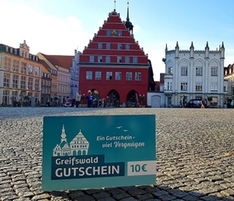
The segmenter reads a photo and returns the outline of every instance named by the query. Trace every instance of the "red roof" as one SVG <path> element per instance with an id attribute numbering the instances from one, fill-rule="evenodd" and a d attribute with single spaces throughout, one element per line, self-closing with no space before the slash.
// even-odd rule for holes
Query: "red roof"
<path id="1" fill-rule="evenodd" d="M 67 69 L 71 69 L 69 68 L 72 67 L 72 62 L 74 58 L 74 56 L 70 56 L 58 55 L 49 55 L 43 54 L 43 55 L 51 64 L 56 65 Z"/>

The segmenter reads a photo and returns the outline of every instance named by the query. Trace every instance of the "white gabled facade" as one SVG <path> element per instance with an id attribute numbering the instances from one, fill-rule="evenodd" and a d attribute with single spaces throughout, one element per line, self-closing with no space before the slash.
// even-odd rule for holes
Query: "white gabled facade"
<path id="1" fill-rule="evenodd" d="M 163 60 L 165 64 L 164 86 L 165 102 L 164 100 L 166 106 L 179 106 L 183 95 L 185 98 L 185 102 L 187 102 L 191 99 L 198 98 L 203 98 L 211 100 L 209 103 L 211 107 L 222 107 L 225 102 L 224 97 L 226 93 L 226 82 L 224 82 L 224 66 L 225 52 L 224 43 L 216 50 L 210 50 L 207 42 L 204 50 L 195 50 L 192 42 L 189 50 L 180 50 L 177 42 L 174 50 L 168 50 L 166 45 L 165 53 L 165 57 Z"/>

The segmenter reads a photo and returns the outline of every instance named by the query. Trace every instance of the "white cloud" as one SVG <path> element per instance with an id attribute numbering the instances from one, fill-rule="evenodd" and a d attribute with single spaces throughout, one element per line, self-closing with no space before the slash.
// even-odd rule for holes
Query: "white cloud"
<path id="1" fill-rule="evenodd" d="M 1 32 L 0 42 L 13 47 L 18 47 L 25 39 L 30 48 L 30 52 L 33 54 L 40 52 L 38 51 L 49 54 L 73 55 L 75 50 L 78 46 L 78 50 L 83 51 L 84 47 L 88 42 L 92 35 L 88 33 L 82 28 L 82 22 L 74 16 L 70 16 L 64 19 L 55 16 L 49 15 L 44 15 L 38 12 L 32 7 L 26 5 L 14 4 L 6 2 L 3 2 L 0 9 L 0 19 L 6 19 L 2 21 L 1 27 L 4 27 L 4 32 Z"/>

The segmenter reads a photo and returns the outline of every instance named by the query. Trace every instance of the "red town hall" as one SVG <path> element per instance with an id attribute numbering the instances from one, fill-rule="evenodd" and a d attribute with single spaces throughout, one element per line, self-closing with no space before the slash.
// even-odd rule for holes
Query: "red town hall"
<path id="1" fill-rule="evenodd" d="M 147 102 L 147 91 L 154 91 L 155 84 L 153 78 L 153 73 L 151 63 L 148 59 L 148 55 L 144 53 L 143 48 L 140 48 L 138 41 L 135 41 L 133 33 L 133 25 L 129 19 L 129 6 L 127 9 L 127 18 L 125 22 L 121 20 L 120 15 L 115 9 L 111 12 L 101 28 L 100 27 L 97 33 L 85 48 L 80 56 L 79 69 L 79 89 L 81 93 L 86 95 L 88 91 L 92 91 L 93 98 L 100 99 L 106 99 L 107 105 L 115 107 L 123 106 L 134 107 L 145 106 Z"/>

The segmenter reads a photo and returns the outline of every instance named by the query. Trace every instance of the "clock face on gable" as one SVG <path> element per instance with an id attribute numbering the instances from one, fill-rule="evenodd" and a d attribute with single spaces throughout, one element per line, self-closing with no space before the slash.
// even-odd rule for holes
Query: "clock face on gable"
<path id="1" fill-rule="evenodd" d="M 116 30 L 112 30 L 111 35 L 113 36 L 117 36 L 117 31 Z"/>

